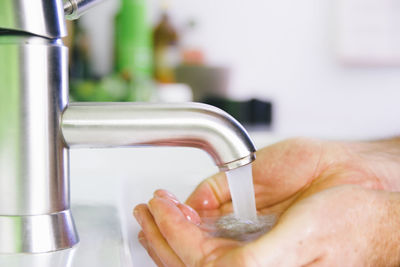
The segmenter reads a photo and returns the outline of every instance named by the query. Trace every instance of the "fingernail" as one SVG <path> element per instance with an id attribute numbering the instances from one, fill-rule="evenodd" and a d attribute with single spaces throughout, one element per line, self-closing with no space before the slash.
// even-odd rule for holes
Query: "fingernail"
<path id="1" fill-rule="evenodd" d="M 138 234 L 138 239 L 140 242 L 145 240 L 145 236 L 143 231 L 140 231 Z"/>
<path id="2" fill-rule="evenodd" d="M 138 237 L 138 240 L 141 245 L 142 245 L 147 251 L 148 247 L 147 241 L 144 236 L 141 238 L 142 237 Z"/>
<path id="3" fill-rule="evenodd" d="M 154 196 L 157 197 L 163 198 L 171 201 L 176 205 L 180 203 L 177 197 L 171 193 L 165 190 L 158 190 L 154 192 Z"/>
<path id="4" fill-rule="evenodd" d="M 141 218 L 139 210 L 135 208 L 133 214 L 138 223 L 141 224 L 142 221 Z"/>

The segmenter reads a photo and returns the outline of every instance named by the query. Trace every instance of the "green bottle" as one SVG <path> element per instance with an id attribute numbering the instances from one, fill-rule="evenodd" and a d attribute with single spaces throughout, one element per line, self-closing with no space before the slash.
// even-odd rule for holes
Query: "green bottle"
<path id="1" fill-rule="evenodd" d="M 147 0 L 121 0 L 121 6 L 119 11 L 116 16 L 115 25 L 115 63 L 116 71 L 122 75 L 129 84 L 131 93 L 129 100 L 134 101 L 147 101 L 151 98 L 153 86 L 152 85 L 152 74 L 153 70 L 152 61 L 152 36 L 151 27 L 147 18 Z"/>

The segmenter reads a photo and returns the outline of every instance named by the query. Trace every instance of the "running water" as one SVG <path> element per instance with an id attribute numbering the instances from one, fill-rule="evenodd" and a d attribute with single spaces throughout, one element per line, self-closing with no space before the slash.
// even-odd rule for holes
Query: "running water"
<path id="1" fill-rule="evenodd" d="M 257 214 L 255 202 L 255 196 L 253 183 L 252 170 L 252 164 L 246 165 L 226 172 L 234 211 L 235 217 L 239 220 L 246 220 L 255 221 L 257 218 Z"/>
<path id="2" fill-rule="evenodd" d="M 228 238 L 246 242 L 251 241 L 270 231 L 276 222 L 276 216 L 272 214 L 266 215 L 259 215 L 256 221 L 242 220 L 237 219 L 233 214 L 229 214 L 221 217 L 202 217 L 202 223 L 200 227 L 211 235 L 217 237 Z"/>
<path id="3" fill-rule="evenodd" d="M 218 218 L 214 217 L 202 218 L 203 223 L 202 225 L 203 229 L 214 236 L 235 239 L 241 241 L 251 241 L 268 232 L 272 228 L 276 221 L 276 216 L 272 214 L 257 216 L 257 212 L 255 202 L 255 198 L 252 174 L 252 167 L 250 163 L 248 165 L 226 172 L 232 200 L 234 213 Z"/>

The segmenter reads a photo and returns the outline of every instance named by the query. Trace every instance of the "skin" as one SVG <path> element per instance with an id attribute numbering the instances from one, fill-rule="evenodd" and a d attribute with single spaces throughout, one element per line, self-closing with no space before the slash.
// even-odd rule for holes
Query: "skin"
<path id="1" fill-rule="evenodd" d="M 277 224 L 268 233 L 253 241 L 245 243 L 233 240 L 213 237 L 199 227 L 201 216 L 219 216 L 233 211 L 227 182 L 224 174 L 220 173 L 203 181 L 194 191 L 183 205 L 173 195 L 164 190 L 157 190 L 148 204 L 139 204 L 134 211 L 134 215 L 142 228 L 138 238 L 158 266 L 291 266 L 400 266 L 400 192 L 400 155 L 400 140 L 394 139 L 385 141 L 349 143 L 341 142 L 327 142 L 305 139 L 291 139 L 265 148 L 257 152 L 257 158 L 253 165 L 253 175 L 256 197 L 257 211 L 262 214 L 276 214 L 278 218 Z"/>

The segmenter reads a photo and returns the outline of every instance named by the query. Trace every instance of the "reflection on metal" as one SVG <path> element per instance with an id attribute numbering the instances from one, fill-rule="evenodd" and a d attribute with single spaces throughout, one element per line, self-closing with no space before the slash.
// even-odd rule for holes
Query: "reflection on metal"
<path id="1" fill-rule="evenodd" d="M 243 127 L 228 114 L 212 106 L 196 103 L 173 104 L 131 103 L 75 103 L 70 105 L 63 114 L 62 125 L 62 132 L 68 147 L 91 147 L 156 146 L 181 146 L 201 148 L 209 154 L 221 170 L 228 170 L 245 165 L 254 160 L 255 147 Z"/>
<path id="2" fill-rule="evenodd" d="M 40 253 L 60 250 L 73 247 L 79 240 L 70 211 L 69 186 L 69 147 L 87 146 L 92 147 L 136 146 L 144 145 L 161 146 L 169 145 L 198 147 L 208 152 L 221 170 L 228 170 L 250 163 L 254 158 L 254 146 L 243 127 L 227 114 L 211 106 L 193 103 L 176 105 L 105 103 L 83 104 L 72 104 L 68 107 L 68 94 L 67 51 L 59 37 L 64 36 L 64 10 L 61 0 L 4 0 L 0 9 L 0 91 L 0 253 Z M 67 11 L 79 15 L 92 5 L 94 1 L 71 0 L 72 7 L 66 7 Z"/>
<path id="3" fill-rule="evenodd" d="M 46 252 L 71 247 L 79 241 L 72 218 L 69 212 L 68 157 L 69 153 L 64 143 L 60 128 L 61 114 L 67 104 L 67 50 L 59 39 L 49 39 L 37 37 L 20 35 L 14 36 L 0 35 L 0 56 L 2 60 L 0 64 L 0 129 L 0 252 L 4 253 L 21 252 Z"/>
<path id="4" fill-rule="evenodd" d="M 63 0 L 64 6 L 64 12 L 67 19 L 72 20 L 77 19 L 87 11 L 93 7 L 94 6 L 103 1 L 104 0 Z"/>
<path id="5" fill-rule="evenodd" d="M 7 30 L 27 33 L 45 37 L 48 38 L 58 38 L 66 36 L 66 30 L 64 16 L 64 8 L 61 0 L 1 0 L 0 17 L 0 30 Z"/>
<path id="6" fill-rule="evenodd" d="M 77 228 L 81 234 L 81 240 L 79 244 L 70 249 L 66 249 L 47 253 L 25 254 L 0 254 L 0 266 L 11 267 L 86 267 L 90 266 L 101 267 L 120 267 L 131 266 L 129 256 L 125 252 L 127 244 L 124 244 L 121 229 L 121 225 L 118 212 L 115 207 L 107 206 L 87 206 L 79 205 L 72 208 L 76 222 Z"/>
<path id="7" fill-rule="evenodd" d="M 18 216 L 0 216 L 0 231 L 1 235 L 0 250 L 3 253 L 10 253 L 31 251 L 36 252 L 45 252 L 68 248 L 74 245 L 78 242 L 74 223 L 69 209 L 65 211 L 56 213 L 40 215 Z"/>

